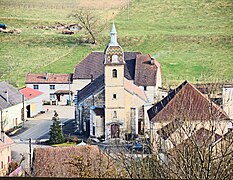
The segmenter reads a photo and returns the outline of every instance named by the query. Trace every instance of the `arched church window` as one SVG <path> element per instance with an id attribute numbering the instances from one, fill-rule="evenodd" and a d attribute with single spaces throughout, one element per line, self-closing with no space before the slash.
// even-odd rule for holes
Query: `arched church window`
<path id="1" fill-rule="evenodd" d="M 113 78 L 117 78 L 117 71 L 118 70 L 114 69 L 112 71 L 112 76 Z"/>
<path id="2" fill-rule="evenodd" d="M 119 63 L 118 56 L 119 55 L 113 55 L 111 61 L 113 63 Z"/>

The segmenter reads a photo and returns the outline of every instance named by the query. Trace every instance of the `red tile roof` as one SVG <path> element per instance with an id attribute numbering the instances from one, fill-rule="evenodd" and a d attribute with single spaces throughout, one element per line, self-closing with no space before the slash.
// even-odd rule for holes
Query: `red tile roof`
<path id="1" fill-rule="evenodd" d="M 24 83 L 29 84 L 52 84 L 50 83 L 55 84 L 69 84 L 69 80 L 71 84 L 72 76 L 69 74 L 59 74 L 43 73 L 37 73 L 39 74 L 33 73 L 28 73 L 26 77 L 26 82 Z M 47 76 L 47 80 L 46 78 Z"/>
<path id="2" fill-rule="evenodd" d="M 157 69 L 160 68 L 160 64 L 154 59 L 153 64 L 151 64 L 151 56 L 148 54 L 138 54 L 136 59 L 135 76 L 135 84 L 139 86 L 152 86 L 156 85 L 156 81 Z"/>
<path id="3" fill-rule="evenodd" d="M 83 173 L 88 172 L 89 177 L 93 178 L 98 176 L 98 170 L 101 170 L 102 177 L 108 178 L 110 173 L 105 173 L 110 170 L 114 171 L 114 163 L 112 159 L 95 145 L 86 145 L 84 146 L 57 147 L 39 148 L 34 148 L 33 159 L 33 172 L 32 172 L 35 177 L 60 177 L 67 178 L 80 177 L 80 174 Z M 77 167 L 72 167 L 72 162 L 77 163 Z M 79 172 L 79 165 L 83 172 Z"/>
<path id="4" fill-rule="evenodd" d="M 18 90 L 26 97 L 26 99 L 30 100 L 28 99 L 32 99 L 36 97 L 41 95 L 42 94 L 44 93 L 42 92 L 28 87 Z"/>
<path id="5" fill-rule="evenodd" d="M 212 102 L 199 91 L 192 85 L 186 81 L 181 85 L 171 92 L 165 98 L 159 102 L 154 106 L 147 111 L 150 121 L 157 122 L 164 121 L 168 121 L 176 119 L 187 120 L 220 120 L 218 119 L 224 120 L 228 120 L 229 118 L 225 111 L 218 106 Z"/>
<path id="6" fill-rule="evenodd" d="M 196 144 L 200 146 L 205 145 L 210 145 L 208 144 L 216 142 L 222 138 L 222 136 L 218 134 L 203 127 L 194 132 L 186 139 L 179 144 L 178 144 L 173 148 L 168 151 L 171 152 L 177 152 L 177 149 L 181 149 L 189 147 L 194 147 Z"/>

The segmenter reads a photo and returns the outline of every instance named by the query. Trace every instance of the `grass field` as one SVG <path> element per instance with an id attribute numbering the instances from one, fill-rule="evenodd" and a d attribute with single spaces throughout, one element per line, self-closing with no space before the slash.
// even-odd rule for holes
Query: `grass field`
<path id="1" fill-rule="evenodd" d="M 84 57 L 92 51 L 103 51 L 109 40 L 109 33 L 113 11 L 118 34 L 118 40 L 125 51 L 140 51 L 155 56 L 162 66 L 163 81 L 166 85 L 179 83 L 186 79 L 195 83 L 198 78 L 199 81 L 212 81 L 223 80 L 233 78 L 232 58 L 233 56 L 232 40 L 233 34 L 233 2 L 230 0 L 188 0 L 132 0 L 128 12 L 127 5 L 127 0 L 84 0 L 66 0 L 61 1 L 53 0 L 0 0 L 0 23 L 5 23 L 11 28 L 17 28 L 23 31 L 19 34 L 0 34 L 0 80 L 6 80 L 19 87 L 24 86 L 25 74 L 28 72 L 43 72 L 72 73 L 76 64 Z M 79 33 L 71 36 L 64 35 L 54 30 L 33 29 L 34 26 L 45 25 L 54 25 L 58 22 L 65 23 L 75 23 L 74 19 L 68 18 L 69 14 L 78 9 L 87 7 L 97 13 L 103 19 L 107 19 L 109 23 L 109 27 L 104 30 L 99 38 L 99 44 L 95 46 L 78 44 L 77 39 L 80 35 Z"/>

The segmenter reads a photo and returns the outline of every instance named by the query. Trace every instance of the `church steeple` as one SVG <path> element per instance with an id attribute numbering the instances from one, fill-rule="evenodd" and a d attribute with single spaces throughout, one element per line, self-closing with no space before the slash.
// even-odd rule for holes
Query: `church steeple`
<path id="1" fill-rule="evenodd" d="M 113 45 L 118 45 L 117 40 L 117 33 L 114 22 L 113 20 L 112 28 L 110 33 L 111 39 L 110 44 Z"/>
<path id="2" fill-rule="evenodd" d="M 113 20 L 112 26 L 112 30 L 111 28 L 110 35 L 111 39 L 109 44 L 108 45 L 105 50 L 104 57 L 104 64 L 125 64 L 124 58 L 124 54 L 122 49 L 120 45 L 118 44 L 117 39 L 117 33 L 115 25 Z"/>

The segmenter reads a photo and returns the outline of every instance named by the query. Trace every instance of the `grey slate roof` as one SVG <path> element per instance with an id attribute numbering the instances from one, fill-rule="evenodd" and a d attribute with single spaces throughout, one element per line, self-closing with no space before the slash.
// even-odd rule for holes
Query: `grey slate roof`
<path id="1" fill-rule="evenodd" d="M 74 74 L 73 79 L 91 79 L 91 74 L 92 74 L 94 79 L 95 79 L 104 73 L 104 66 L 103 61 L 104 63 L 104 52 L 91 52 L 88 56 L 81 61 L 78 65 L 76 65 Z M 138 54 L 142 54 L 139 52 L 124 52 L 124 58 L 126 63 L 125 66 L 124 73 L 126 78 L 130 80 L 133 80 L 135 75 L 135 65 L 136 57 Z"/>
<path id="2" fill-rule="evenodd" d="M 96 92 L 97 92 L 101 89 L 104 88 L 104 76 L 103 74 L 98 77 L 92 82 L 91 82 L 78 92 L 78 97 L 77 95 L 78 103 L 82 101 L 86 98 L 90 96 Z"/>
<path id="3" fill-rule="evenodd" d="M 5 82 L 0 82 L 0 109 L 4 109 L 14 105 L 18 104 L 22 102 L 22 95 L 18 90 L 18 89 L 9 84 Z M 8 93 L 8 102 L 7 99 L 7 95 L 6 90 Z"/>
<path id="4" fill-rule="evenodd" d="M 157 68 L 158 68 L 156 64 L 151 65 L 151 56 L 147 54 L 143 54 L 139 52 L 124 52 L 125 67 L 124 70 L 124 77 L 128 79 L 129 80 L 133 80 L 136 85 L 141 86 L 152 86 L 156 85 L 156 80 Z M 77 66 L 76 64 L 75 71 L 73 77 L 73 79 L 91 79 L 91 75 L 92 75 L 94 79 L 95 79 L 104 73 L 104 63 L 103 65 L 104 57 L 104 52 L 91 52 L 88 56 L 81 61 Z"/>

